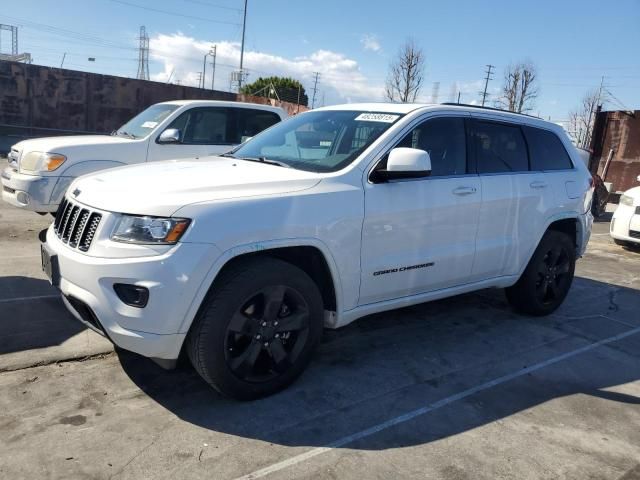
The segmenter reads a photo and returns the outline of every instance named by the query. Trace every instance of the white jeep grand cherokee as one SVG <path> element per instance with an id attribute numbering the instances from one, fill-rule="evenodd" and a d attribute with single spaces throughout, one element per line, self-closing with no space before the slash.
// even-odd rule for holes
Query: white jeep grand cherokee
<path id="1" fill-rule="evenodd" d="M 308 363 L 325 327 L 336 328 L 369 314 L 490 287 L 506 289 L 507 297 L 516 310 L 533 315 L 547 315 L 560 305 L 571 286 L 576 258 L 583 254 L 591 231 L 591 176 L 561 127 L 532 117 L 479 108 L 444 105 L 361 104 L 324 108 L 301 114 L 275 126 L 220 158 L 167 161 L 119 168 L 82 177 L 71 185 L 53 225 L 46 231 L 42 251 L 44 269 L 62 293 L 65 304 L 77 318 L 118 345 L 170 367 L 184 350 L 201 376 L 216 389 L 234 398 L 247 399 L 268 395 L 291 383 Z"/>

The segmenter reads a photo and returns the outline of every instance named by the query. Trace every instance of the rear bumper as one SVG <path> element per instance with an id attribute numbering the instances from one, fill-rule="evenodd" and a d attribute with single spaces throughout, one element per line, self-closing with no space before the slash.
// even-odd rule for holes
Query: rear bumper
<path id="1" fill-rule="evenodd" d="M 2 200 L 14 206 L 38 212 L 56 212 L 60 198 L 55 199 L 54 203 L 51 202 L 56 186 L 63 177 L 47 177 L 36 175 L 26 175 L 20 173 L 12 167 L 6 167 L 0 177 L 2 185 Z"/>

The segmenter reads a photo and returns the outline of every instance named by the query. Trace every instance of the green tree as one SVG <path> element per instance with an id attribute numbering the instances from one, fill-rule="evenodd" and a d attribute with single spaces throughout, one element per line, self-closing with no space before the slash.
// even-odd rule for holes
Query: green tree
<path id="1" fill-rule="evenodd" d="M 295 103 L 306 106 L 308 105 L 308 97 L 303 86 L 299 81 L 291 78 L 274 76 L 270 77 L 261 77 L 252 83 L 244 85 L 241 90 L 243 94 L 259 96 Z"/>

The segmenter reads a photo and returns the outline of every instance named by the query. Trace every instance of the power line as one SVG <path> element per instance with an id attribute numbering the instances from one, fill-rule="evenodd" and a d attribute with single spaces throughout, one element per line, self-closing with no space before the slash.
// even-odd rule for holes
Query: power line
<path id="1" fill-rule="evenodd" d="M 190 19 L 204 21 L 214 23 L 232 25 L 239 25 L 238 23 L 234 22 L 225 21 L 196 16 L 184 14 L 176 12 L 164 10 L 152 7 L 149 7 L 125 1 L 126 0 L 109 0 L 112 2 L 132 7 L 155 12 L 169 15 L 173 16 L 177 16 Z"/>
<path id="2" fill-rule="evenodd" d="M 199 0 L 184 0 L 184 1 L 196 4 L 205 6 L 233 11 L 238 12 L 242 12 L 242 9 L 233 7 L 224 6 L 203 1 Z"/>
<path id="3" fill-rule="evenodd" d="M 492 71 L 492 69 L 496 67 L 495 66 L 490 64 L 488 64 L 486 73 L 484 90 L 481 95 L 482 95 L 482 101 L 481 105 L 484 106 L 485 104 L 486 99 L 487 95 L 488 81 L 494 79 L 491 77 Z"/>

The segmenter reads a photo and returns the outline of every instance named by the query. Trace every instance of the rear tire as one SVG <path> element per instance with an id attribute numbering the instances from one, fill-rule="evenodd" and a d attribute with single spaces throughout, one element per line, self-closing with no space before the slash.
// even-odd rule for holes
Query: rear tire
<path id="1" fill-rule="evenodd" d="M 187 337 L 186 350 L 193 366 L 203 379 L 222 394 L 240 400 L 251 400 L 272 394 L 291 384 L 307 366 L 321 338 L 323 327 L 323 304 L 321 295 L 314 281 L 302 270 L 291 264 L 275 258 L 266 257 L 241 260 L 227 270 L 217 279 Z"/>
<path id="2" fill-rule="evenodd" d="M 526 314 L 537 316 L 548 315 L 557 309 L 563 302 L 571 286 L 574 275 L 576 257 L 574 244 L 568 235 L 555 231 L 547 231 L 541 240 L 530 261 L 517 283 L 513 286 L 505 289 L 506 296 L 510 304 L 516 311 Z"/>

